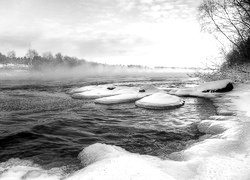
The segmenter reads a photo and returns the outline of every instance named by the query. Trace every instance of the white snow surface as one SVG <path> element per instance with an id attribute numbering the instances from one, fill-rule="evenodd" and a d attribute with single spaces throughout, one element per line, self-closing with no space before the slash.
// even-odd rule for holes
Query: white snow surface
<path id="1" fill-rule="evenodd" d="M 151 95 L 141 99 L 141 100 L 136 101 L 136 105 L 140 107 L 148 108 L 153 109 L 165 108 L 178 107 L 183 105 L 184 103 L 184 101 L 180 98 L 176 96 L 167 94 L 165 93 L 155 93 Z"/>
<path id="2" fill-rule="evenodd" d="M 176 89 L 169 92 L 171 94 L 181 96 L 188 96 L 205 97 L 212 97 L 213 95 L 213 93 L 203 93 L 203 91 L 212 90 L 222 89 L 223 88 L 227 86 L 227 84 L 232 83 L 233 83 L 232 80 L 228 79 L 224 79 L 226 80 L 221 80 L 208 82 L 195 87 L 188 88 L 184 89 Z"/>
<path id="3" fill-rule="evenodd" d="M 232 109 L 235 110 L 245 112 L 243 113 L 247 114 L 245 115 L 250 117 L 250 86 L 247 84 L 240 84 L 235 87 L 236 90 L 229 93 L 228 95 L 232 102 L 232 104 L 230 104 Z"/>
<path id="4" fill-rule="evenodd" d="M 138 92 L 139 88 L 135 87 L 133 87 L 119 86 L 112 90 L 106 89 L 109 87 L 104 86 L 102 87 L 94 88 L 90 90 L 83 91 L 83 92 L 73 94 L 72 96 L 78 98 L 88 98 L 93 99 L 105 97 L 117 95 L 122 94 L 133 93 Z"/>
<path id="5" fill-rule="evenodd" d="M 101 89 L 106 88 L 109 86 L 107 85 L 91 85 L 89 86 L 84 86 L 79 88 L 75 88 L 71 89 L 68 93 L 72 94 L 77 93 L 79 93 L 92 90 L 95 89 Z"/>
<path id="6" fill-rule="evenodd" d="M 108 104 L 106 105 L 113 104 L 124 103 L 133 102 L 146 96 L 150 94 L 146 93 L 129 93 L 127 94 L 123 94 L 112 96 L 100 98 L 95 100 L 94 102 L 100 104 Z"/>
<path id="7" fill-rule="evenodd" d="M 113 96 L 123 94 L 139 93 L 140 90 L 144 90 L 146 94 L 152 94 L 157 92 L 161 92 L 163 90 L 160 90 L 152 85 L 145 85 L 141 87 L 136 87 L 120 86 L 103 85 L 99 86 L 87 86 L 80 88 L 71 90 L 71 94 L 73 90 L 73 92 L 77 92 L 72 95 L 72 97 L 79 98 L 84 98 L 95 99 L 105 97 Z M 112 90 L 108 89 L 108 87 L 116 87 Z M 79 92 L 80 91 L 82 92 Z"/>
<path id="8" fill-rule="evenodd" d="M 158 92 L 163 92 L 163 91 L 151 85 L 145 85 L 139 88 L 134 88 L 136 87 L 127 88 L 130 90 L 125 90 L 125 89 L 117 91 L 122 94 L 100 98 L 95 100 L 95 103 L 104 104 L 115 104 L 122 103 L 135 102 L 135 101 L 145 97 L 146 96 L 151 95 Z M 127 91 L 131 91 L 133 93 L 126 93 Z"/>

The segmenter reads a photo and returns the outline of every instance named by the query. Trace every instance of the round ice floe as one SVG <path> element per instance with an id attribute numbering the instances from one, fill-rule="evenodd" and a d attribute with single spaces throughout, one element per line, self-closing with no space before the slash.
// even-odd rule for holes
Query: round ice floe
<path id="1" fill-rule="evenodd" d="M 139 100 L 135 102 L 136 106 L 145 108 L 150 109 L 169 109 L 179 107 L 183 105 L 184 105 L 185 101 L 180 98 L 176 96 L 171 95 L 164 93 L 156 93 Z"/>
<path id="2" fill-rule="evenodd" d="M 100 98 L 95 100 L 95 103 L 102 104 L 114 104 L 125 103 L 134 102 L 148 95 L 147 93 L 131 93 L 127 94 L 123 94 L 112 96 Z"/>

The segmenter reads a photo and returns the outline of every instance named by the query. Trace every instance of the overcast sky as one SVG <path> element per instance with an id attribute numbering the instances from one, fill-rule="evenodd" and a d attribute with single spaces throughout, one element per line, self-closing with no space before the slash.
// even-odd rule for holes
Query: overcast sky
<path id="1" fill-rule="evenodd" d="M 86 60 L 114 64 L 137 64 L 151 66 L 198 66 L 215 51 L 215 47 L 210 37 L 201 34 L 199 25 L 196 19 L 196 13 L 197 7 L 202 0 L 0 0 L 0 52 L 5 53 L 11 50 L 15 50 L 18 56 L 24 56 L 28 48 L 36 49 L 40 53 L 48 51 L 55 53 L 60 52 L 64 55 L 68 55 L 86 59 Z"/>

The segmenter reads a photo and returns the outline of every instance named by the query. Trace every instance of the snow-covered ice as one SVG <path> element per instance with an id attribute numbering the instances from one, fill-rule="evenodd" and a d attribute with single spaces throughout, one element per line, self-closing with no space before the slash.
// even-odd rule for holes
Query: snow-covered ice
<path id="1" fill-rule="evenodd" d="M 168 109 L 182 106 L 183 104 L 184 106 L 184 100 L 176 96 L 171 95 L 164 93 L 155 93 L 151 95 L 141 99 L 141 100 L 136 101 L 136 106 L 151 109 Z"/>
<path id="2" fill-rule="evenodd" d="M 142 93 L 138 92 L 140 93 L 134 93 L 122 94 L 113 96 L 105 97 L 94 100 L 95 103 L 102 104 L 110 105 L 111 104 L 115 104 L 124 103 L 135 102 L 135 101 L 140 99 L 150 94 L 146 93 Z"/>

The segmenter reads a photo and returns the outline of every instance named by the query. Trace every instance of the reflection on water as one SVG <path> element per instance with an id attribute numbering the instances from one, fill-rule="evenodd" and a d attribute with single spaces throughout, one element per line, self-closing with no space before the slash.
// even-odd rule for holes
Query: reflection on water
<path id="1" fill-rule="evenodd" d="M 131 152 L 143 154 L 148 154 L 161 157 L 165 157 L 172 152 L 182 150 L 186 145 L 195 140 L 201 135 L 196 128 L 196 123 L 203 119 L 215 114 L 215 109 L 209 100 L 197 98 L 185 98 L 186 104 L 181 108 L 169 110 L 146 110 L 135 106 L 134 103 L 115 105 L 110 106 L 94 104 L 92 100 L 82 100 L 72 99 L 66 92 L 71 88 L 76 86 L 107 83 L 117 83 L 118 85 L 139 86 L 146 83 L 152 84 L 158 87 L 179 87 L 183 86 L 183 79 L 153 79 L 146 78 L 139 81 L 122 79 L 122 82 L 115 82 L 112 80 L 92 80 L 64 82 L 60 81 L 55 82 L 15 81 L 2 81 L 0 95 L 0 155 L 1 163 L 11 158 L 31 159 L 36 163 L 48 168 L 69 165 L 76 167 L 80 165 L 76 157 L 83 148 L 97 142 L 115 145 L 122 147 Z M 184 81 L 187 83 L 194 83 L 191 81 Z"/>

